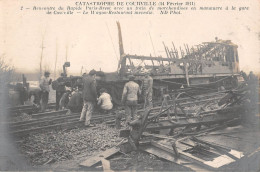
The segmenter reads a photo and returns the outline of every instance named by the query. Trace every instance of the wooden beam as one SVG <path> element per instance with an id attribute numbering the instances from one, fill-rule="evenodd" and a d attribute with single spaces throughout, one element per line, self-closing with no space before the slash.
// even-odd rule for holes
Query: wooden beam
<path id="1" fill-rule="evenodd" d="M 179 63 L 188 62 L 202 62 L 206 64 L 213 64 L 214 62 L 208 60 L 204 60 L 190 59 L 182 59 L 168 58 L 158 57 L 144 56 L 130 55 L 126 55 L 122 58 L 126 59 L 127 58 L 133 59 L 148 60 L 166 61 L 179 62 Z"/>
<path id="2" fill-rule="evenodd" d="M 197 163 L 198 164 L 206 168 L 211 170 L 215 168 L 210 165 L 204 163 L 207 161 L 204 161 L 204 160 L 194 156 L 192 154 L 184 152 L 182 148 L 181 150 L 180 148 L 177 144 L 177 148 L 180 156 L 181 157 L 191 162 Z M 152 144 L 152 145 L 163 150 L 168 152 L 172 152 L 172 153 L 174 152 L 173 149 L 165 145 L 159 144 L 161 143 L 155 142 L 154 141 L 150 143 Z"/>
<path id="3" fill-rule="evenodd" d="M 113 147 L 113 148 L 107 150 L 96 155 L 91 157 L 84 161 L 79 164 L 80 166 L 85 167 L 91 167 L 95 165 L 100 162 L 103 157 L 104 159 L 108 158 L 117 153 L 121 150 L 118 148 Z"/>

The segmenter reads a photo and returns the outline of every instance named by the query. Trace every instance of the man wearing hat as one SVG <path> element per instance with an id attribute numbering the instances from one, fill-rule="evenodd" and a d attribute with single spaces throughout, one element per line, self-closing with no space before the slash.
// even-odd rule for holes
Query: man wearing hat
<path id="1" fill-rule="evenodd" d="M 45 111 L 47 107 L 49 96 L 50 89 L 49 87 L 50 83 L 51 85 L 52 79 L 49 78 L 50 74 L 50 72 L 46 71 L 42 77 L 40 81 L 40 86 L 42 94 L 41 95 L 41 111 L 44 112 L 45 112 Z"/>
<path id="2" fill-rule="evenodd" d="M 85 121 L 85 126 L 91 126 L 90 122 L 90 118 L 91 119 L 94 106 L 94 105 L 97 100 L 96 83 L 95 79 L 96 75 L 96 71 L 94 69 L 89 72 L 89 74 L 85 77 L 83 77 L 83 92 L 82 90 L 84 104 L 82 110 L 80 118 L 80 121 L 84 121 L 84 118 L 86 118 Z"/>
<path id="3" fill-rule="evenodd" d="M 127 123 L 130 122 L 131 118 L 133 120 L 135 117 L 137 108 L 138 94 L 142 93 L 141 92 L 139 85 L 135 82 L 134 81 L 135 77 L 132 75 L 130 75 L 129 78 L 129 82 L 126 83 L 123 90 L 122 99 L 122 104 L 125 105 L 126 121 Z"/>

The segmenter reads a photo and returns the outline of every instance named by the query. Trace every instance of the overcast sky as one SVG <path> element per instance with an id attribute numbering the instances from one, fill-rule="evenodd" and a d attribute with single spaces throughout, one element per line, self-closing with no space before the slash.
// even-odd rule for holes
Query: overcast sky
<path id="1" fill-rule="evenodd" d="M 44 44 L 43 57 L 43 66 L 47 66 L 53 74 L 56 54 L 58 58 L 57 69 L 60 69 L 66 58 L 66 46 L 67 48 L 67 58 L 71 63 L 70 72 L 79 74 L 82 66 L 88 71 L 93 68 L 97 70 L 101 69 L 106 72 L 111 72 L 116 71 L 119 56 L 118 37 L 116 21 L 120 22 L 122 31 L 125 53 L 141 55 L 154 55 L 154 53 L 149 33 L 150 33 L 154 46 L 156 55 L 166 56 L 162 42 L 170 47 L 172 40 L 177 47 L 182 46 L 182 48 L 184 43 L 190 46 L 198 44 L 202 42 L 213 41 L 215 37 L 225 40 L 227 39 L 238 45 L 238 50 L 240 61 L 240 68 L 246 71 L 252 70 L 259 71 L 260 57 L 260 50 L 259 31 L 260 26 L 259 17 L 260 5 L 258 0 L 208 1 L 196 1 L 198 6 L 216 6 L 218 1 L 219 4 L 227 4 L 230 8 L 232 4 L 236 3 L 236 6 L 249 6 L 249 11 L 238 12 L 222 11 L 211 12 L 189 11 L 181 15 L 124 16 L 115 15 L 107 16 L 103 16 L 75 15 L 71 16 L 57 15 L 46 15 L 43 13 L 37 13 L 19 10 L 21 6 L 28 7 L 39 4 L 57 6 L 61 3 L 72 5 L 74 1 L 43 1 L 39 0 L 31 1 L 7 1 L 1 0 L 1 27 L 0 34 L 1 38 L 0 51 L 7 58 L 9 63 L 13 64 L 18 71 L 35 72 L 39 67 L 42 39 Z"/>

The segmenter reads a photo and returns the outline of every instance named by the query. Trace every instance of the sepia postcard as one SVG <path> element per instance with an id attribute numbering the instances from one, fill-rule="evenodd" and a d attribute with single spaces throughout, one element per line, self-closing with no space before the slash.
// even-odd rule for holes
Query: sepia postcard
<path id="1" fill-rule="evenodd" d="M 0 0 L 0 134 L 0 171 L 172 171 L 260 171 L 260 123 L 259 106 L 260 46 L 260 0 L 131 0 L 11 0 Z"/>

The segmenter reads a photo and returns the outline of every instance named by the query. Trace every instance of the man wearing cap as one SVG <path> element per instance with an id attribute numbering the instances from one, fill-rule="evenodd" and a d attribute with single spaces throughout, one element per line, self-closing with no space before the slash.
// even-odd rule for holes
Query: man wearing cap
<path id="1" fill-rule="evenodd" d="M 93 70 L 91 70 L 87 76 L 83 78 L 83 92 L 82 90 L 84 104 L 82 110 L 80 118 L 80 121 L 84 121 L 84 117 L 86 117 L 85 122 L 85 126 L 91 126 L 90 121 L 92 114 L 94 106 L 95 103 L 97 99 L 96 84 L 95 78 L 96 76 L 96 72 L 93 68 Z"/>
<path id="2" fill-rule="evenodd" d="M 147 71 L 144 71 L 145 77 L 142 83 L 142 87 L 141 85 L 142 89 L 144 98 L 144 108 L 148 107 L 152 107 L 153 106 L 152 101 L 153 85 L 153 80 L 151 76 L 149 75 L 149 71 L 145 70 Z"/>
<path id="3" fill-rule="evenodd" d="M 129 78 L 129 82 L 126 83 L 123 90 L 122 99 L 122 104 L 125 105 L 126 121 L 127 123 L 130 122 L 131 118 L 133 120 L 135 117 L 137 108 L 138 94 L 142 93 L 141 92 L 139 85 L 135 82 L 134 81 L 135 77 L 132 75 L 130 75 Z"/>
<path id="4" fill-rule="evenodd" d="M 40 81 L 40 86 L 42 94 L 41 95 L 41 111 L 44 112 L 45 112 L 45 111 L 47 107 L 49 96 L 50 89 L 49 87 L 50 83 L 51 85 L 52 79 L 49 78 L 50 74 L 50 72 L 46 71 L 42 77 Z"/>

